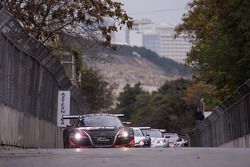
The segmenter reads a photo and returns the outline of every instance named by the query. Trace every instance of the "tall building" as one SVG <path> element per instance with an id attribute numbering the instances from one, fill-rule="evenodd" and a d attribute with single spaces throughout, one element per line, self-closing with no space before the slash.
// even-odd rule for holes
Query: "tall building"
<path id="1" fill-rule="evenodd" d="M 190 50 L 191 46 L 191 44 L 186 40 L 184 36 L 179 36 L 175 38 L 174 26 L 166 25 L 156 25 L 151 21 L 147 19 L 143 19 L 145 20 L 135 21 L 135 22 L 132 30 L 125 30 L 125 40 L 123 34 L 123 40 L 127 45 L 134 46 L 142 47 L 142 46 L 155 52 L 160 56 L 163 57 L 169 58 L 179 63 L 185 63 L 186 55 L 189 50 Z"/>
<path id="2" fill-rule="evenodd" d="M 144 36 L 142 32 L 134 30 L 127 31 L 128 35 L 127 35 L 128 37 L 126 41 L 127 41 L 127 42 L 130 46 L 134 46 L 143 47 L 143 36 Z"/>
<path id="3" fill-rule="evenodd" d="M 156 52 L 162 57 L 166 57 L 172 59 L 177 62 L 180 63 L 185 63 L 186 55 L 187 53 L 190 49 L 191 48 L 191 44 L 185 39 L 185 36 L 178 36 L 176 39 L 175 36 L 174 27 L 162 26 L 156 26 L 156 33 L 159 34 L 160 42 L 160 47 L 159 52 Z"/>
<path id="4" fill-rule="evenodd" d="M 112 41 L 111 42 L 115 44 L 128 44 L 126 40 L 126 36 L 127 30 L 120 30 L 120 31 L 113 33 L 112 34 L 112 38 L 111 39 Z"/>
<path id="5" fill-rule="evenodd" d="M 155 52 L 159 55 L 160 53 L 160 36 L 157 34 L 144 34 L 143 37 L 143 46 L 146 48 L 151 50 Z"/>

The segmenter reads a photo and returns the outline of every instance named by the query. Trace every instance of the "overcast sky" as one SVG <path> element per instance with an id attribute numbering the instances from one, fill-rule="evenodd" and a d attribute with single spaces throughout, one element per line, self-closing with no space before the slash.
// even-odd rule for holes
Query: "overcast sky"
<path id="1" fill-rule="evenodd" d="M 132 17 L 136 20 L 136 19 L 140 19 L 147 18 L 151 20 L 155 23 L 162 24 L 168 24 L 175 25 L 181 22 L 181 18 L 183 14 L 187 12 L 186 8 L 187 4 L 190 0 L 115 0 L 124 4 L 124 8 L 128 15 Z"/>

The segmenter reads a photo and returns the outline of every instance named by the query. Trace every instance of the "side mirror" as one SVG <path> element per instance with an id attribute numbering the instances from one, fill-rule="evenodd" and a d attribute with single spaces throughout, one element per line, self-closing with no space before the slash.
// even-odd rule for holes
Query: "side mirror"
<path id="1" fill-rule="evenodd" d="M 166 138 L 170 138 L 170 136 L 163 136 Z"/>

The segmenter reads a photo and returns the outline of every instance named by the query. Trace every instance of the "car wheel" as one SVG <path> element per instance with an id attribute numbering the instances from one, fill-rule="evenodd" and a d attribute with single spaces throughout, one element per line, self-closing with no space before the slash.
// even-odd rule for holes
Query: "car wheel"
<path id="1" fill-rule="evenodd" d="M 64 143 L 64 148 L 69 148 L 69 145 L 66 143 Z"/>

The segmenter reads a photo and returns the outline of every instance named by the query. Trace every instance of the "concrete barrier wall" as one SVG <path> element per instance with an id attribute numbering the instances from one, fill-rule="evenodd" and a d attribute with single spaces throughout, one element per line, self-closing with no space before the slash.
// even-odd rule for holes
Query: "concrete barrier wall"
<path id="1" fill-rule="evenodd" d="M 2 8 L 0 11 L 0 107 L 0 143 L 3 144 L 16 145 L 26 147 L 52 147 L 61 146 L 60 138 L 61 134 L 60 129 L 56 127 L 57 117 L 57 110 L 58 90 L 71 90 L 71 114 L 79 114 L 88 113 L 89 109 L 84 99 L 80 94 L 78 89 L 72 85 L 70 81 L 66 75 L 63 67 L 56 57 L 50 54 L 48 49 L 42 44 L 27 34 L 23 29 L 20 24 L 15 18 Z M 58 144 L 54 143 L 58 140 Z"/>
<path id="2" fill-rule="evenodd" d="M 0 105 L 1 117 L 0 125 L 1 139 L 1 144 L 21 147 L 28 148 L 59 148 L 63 146 L 62 134 L 62 130 L 58 128 L 52 123 L 48 122 L 49 121 L 40 120 L 30 115 L 26 115 L 24 112 L 19 112 L 4 105 Z"/>
<path id="3" fill-rule="evenodd" d="M 229 148 L 227 147 L 233 147 L 231 148 L 236 147 L 249 148 L 250 146 L 250 135 L 246 135 L 246 136 L 241 137 L 235 140 L 225 143 L 219 146 L 221 147 L 225 147 Z"/>

